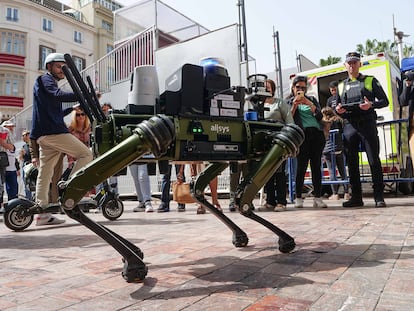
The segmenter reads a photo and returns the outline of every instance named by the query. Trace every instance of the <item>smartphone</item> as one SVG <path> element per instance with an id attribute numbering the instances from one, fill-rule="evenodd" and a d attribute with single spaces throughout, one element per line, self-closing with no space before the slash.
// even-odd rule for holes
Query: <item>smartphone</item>
<path id="1" fill-rule="evenodd" d="M 301 98 L 302 97 L 304 97 L 304 91 L 297 91 L 297 96 Z"/>

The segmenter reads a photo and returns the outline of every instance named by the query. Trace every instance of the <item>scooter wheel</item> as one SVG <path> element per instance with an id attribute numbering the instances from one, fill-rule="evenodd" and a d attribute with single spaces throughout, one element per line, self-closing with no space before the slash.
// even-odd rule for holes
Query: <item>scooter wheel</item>
<path id="1" fill-rule="evenodd" d="M 23 209 L 27 206 L 23 206 L 19 204 L 15 206 L 6 210 L 4 214 L 4 222 L 6 226 L 10 229 L 14 231 L 22 231 L 28 227 L 30 226 L 33 221 L 35 215 L 23 216 Z"/>
<path id="2" fill-rule="evenodd" d="M 115 220 L 117 219 L 123 214 L 124 208 L 123 202 L 119 199 L 114 199 L 107 200 L 102 206 L 102 212 L 103 216 L 109 220 Z"/>

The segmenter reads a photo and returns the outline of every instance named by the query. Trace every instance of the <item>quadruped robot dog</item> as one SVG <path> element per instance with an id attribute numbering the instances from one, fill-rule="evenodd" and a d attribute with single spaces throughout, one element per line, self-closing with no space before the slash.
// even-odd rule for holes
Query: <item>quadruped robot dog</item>
<path id="1" fill-rule="evenodd" d="M 291 236 L 273 224 L 255 214 L 251 203 L 257 193 L 288 156 L 295 156 L 304 138 L 304 134 L 298 126 L 268 122 L 262 119 L 263 100 L 269 95 L 265 90 L 264 81 L 260 75 L 249 76 L 249 88 L 230 86 L 230 79 L 225 68 L 218 63 L 206 64 L 202 66 L 185 64 L 167 79 L 165 92 L 158 96 L 158 80 L 153 66 L 144 66 L 136 68 L 131 78 L 131 88 L 139 94 L 130 93 L 126 109 L 107 116 L 101 110 L 89 76 L 86 85 L 76 68 L 70 55 L 65 54 L 66 65 L 63 70 L 82 107 L 91 119 L 93 126 L 93 140 L 92 147 L 97 157 L 90 163 L 75 173 L 66 181 L 60 183 L 61 193 L 61 203 L 66 214 L 88 228 L 102 238 L 123 256 L 123 265 L 122 277 L 128 282 L 141 281 L 146 277 L 148 269 L 143 260 L 144 255 L 140 248 L 104 226 L 93 221 L 84 214 L 78 204 L 88 190 L 115 174 L 137 159 L 148 161 L 144 156 L 151 153 L 157 161 L 206 161 L 210 163 L 191 184 L 191 190 L 196 202 L 203 205 L 233 232 L 233 244 L 237 247 L 247 247 L 248 239 L 246 233 L 205 199 L 204 190 L 212 179 L 218 175 L 230 164 L 248 161 L 252 163 L 249 174 L 243 178 L 236 191 L 236 203 L 241 214 L 263 225 L 278 236 L 279 249 L 283 254 L 292 251 L 295 247 L 295 241 Z M 14 204 L 12 208 L 8 207 L 5 217 L 12 215 L 15 220 L 30 217 L 30 206 L 23 204 Z M 258 117 L 248 121 L 243 119 L 243 108 L 246 97 L 258 108 Z M 131 98 L 139 98 L 135 104 Z"/>

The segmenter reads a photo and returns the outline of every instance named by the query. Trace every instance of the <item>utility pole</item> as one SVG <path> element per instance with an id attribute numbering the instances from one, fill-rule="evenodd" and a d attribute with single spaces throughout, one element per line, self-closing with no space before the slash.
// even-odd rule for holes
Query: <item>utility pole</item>
<path id="1" fill-rule="evenodd" d="M 298 72 L 301 72 L 302 70 L 302 66 L 300 58 L 300 55 L 297 54 L 297 50 L 296 53 L 297 68 Z"/>
<path id="2" fill-rule="evenodd" d="M 246 21 L 244 0 L 239 0 L 237 4 L 239 8 L 239 25 L 241 25 L 240 38 L 240 47 L 241 63 L 245 64 L 246 75 L 245 77 L 247 83 L 247 78 L 249 75 L 249 60 L 248 55 L 247 38 Z"/>
<path id="3" fill-rule="evenodd" d="M 278 98 L 283 98 L 283 83 L 282 78 L 281 61 L 280 52 L 279 35 L 278 31 L 275 31 L 273 26 L 274 51 L 275 63 L 275 72 L 277 87 L 277 92 Z"/>
<path id="4" fill-rule="evenodd" d="M 403 56 L 404 58 L 403 51 L 403 40 L 402 42 L 403 37 L 407 37 L 410 36 L 406 34 L 405 35 L 403 31 L 397 31 L 397 30 L 394 23 L 394 16 L 393 16 L 394 34 L 397 44 L 399 59 L 399 65 L 401 69 L 402 62 Z"/>

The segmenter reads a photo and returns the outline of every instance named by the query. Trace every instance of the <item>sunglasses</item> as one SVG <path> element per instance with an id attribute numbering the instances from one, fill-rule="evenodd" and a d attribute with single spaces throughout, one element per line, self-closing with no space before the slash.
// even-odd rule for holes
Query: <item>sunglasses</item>
<path id="1" fill-rule="evenodd" d="M 296 89 L 301 90 L 306 90 L 306 86 L 295 86 Z"/>
<path id="2" fill-rule="evenodd" d="M 83 113 L 76 113 L 76 117 L 84 116 L 87 114 Z"/>

